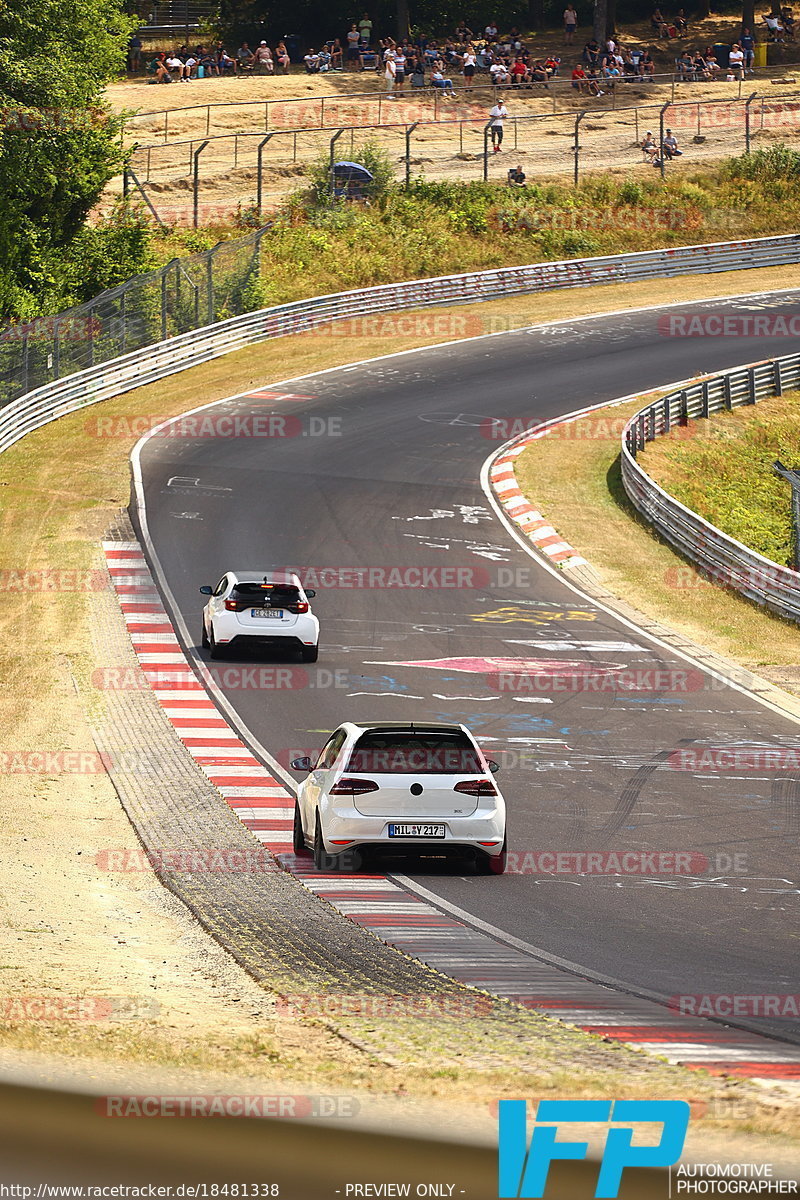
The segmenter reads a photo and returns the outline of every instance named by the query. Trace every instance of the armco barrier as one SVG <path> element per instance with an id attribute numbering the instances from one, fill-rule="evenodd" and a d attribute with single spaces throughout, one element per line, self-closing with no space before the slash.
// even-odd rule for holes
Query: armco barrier
<path id="1" fill-rule="evenodd" d="M 800 575 L 790 568 L 773 562 L 729 536 L 680 503 L 661 488 L 636 461 L 637 452 L 655 438 L 688 421 L 783 394 L 786 389 L 800 387 L 800 355 L 793 355 L 722 373 L 665 395 L 639 411 L 627 422 L 622 438 L 621 471 L 624 488 L 629 499 L 660 535 L 711 578 L 733 588 L 756 603 L 785 618 L 800 623 Z"/>
<path id="2" fill-rule="evenodd" d="M 0 453 L 30 432 L 58 417 L 238 349 L 271 338 L 306 332 L 335 320 L 417 308 L 464 303 L 555 289 L 789 264 L 800 261 L 800 234 L 780 237 L 666 249 L 587 259 L 543 263 L 399 283 L 323 296 L 261 310 L 215 323 L 146 347 L 52 382 L 13 400 L 0 409 Z"/>

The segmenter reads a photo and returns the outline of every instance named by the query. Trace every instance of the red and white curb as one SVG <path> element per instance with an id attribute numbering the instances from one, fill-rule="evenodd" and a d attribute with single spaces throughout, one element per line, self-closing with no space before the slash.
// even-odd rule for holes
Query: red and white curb
<path id="1" fill-rule="evenodd" d="M 800 1048 L 679 1012 L 655 1001 L 637 998 L 569 972 L 503 942 L 441 910 L 382 875 L 325 874 L 315 870 L 308 856 L 296 856 L 291 852 L 294 798 L 251 752 L 214 705 L 182 649 L 137 542 L 103 542 L 103 549 L 127 627 L 143 672 L 182 743 L 245 826 L 303 884 L 348 919 L 372 931 L 376 936 L 446 975 L 489 995 L 519 1003 L 602 1037 L 653 1053 L 672 1063 L 721 1074 L 765 1078 L 800 1079 Z"/>
<path id="2" fill-rule="evenodd" d="M 510 519 L 533 544 L 539 550 L 560 566 L 578 566 L 587 562 L 556 531 L 530 502 L 520 489 L 515 472 L 515 461 L 530 444 L 546 435 L 547 429 L 522 435 L 522 440 L 500 454 L 491 465 L 490 482 L 499 502 Z"/>

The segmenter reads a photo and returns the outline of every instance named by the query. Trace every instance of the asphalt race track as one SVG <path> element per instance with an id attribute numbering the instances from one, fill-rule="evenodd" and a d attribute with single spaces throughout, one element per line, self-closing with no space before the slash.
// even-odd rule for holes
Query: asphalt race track
<path id="1" fill-rule="evenodd" d="M 499 778 L 509 806 L 509 848 L 522 870 L 498 878 L 474 876 L 464 867 L 387 860 L 384 868 L 496 929 L 631 989 L 659 994 L 796 993 L 800 782 L 763 769 L 694 769 L 682 751 L 742 747 L 800 747 L 799 726 L 693 665 L 576 593 L 522 549 L 494 514 L 479 481 L 483 461 L 505 440 L 488 437 L 490 419 L 536 423 L 592 404 L 692 376 L 800 350 L 798 339 L 661 337 L 657 309 L 522 330 L 321 373 L 274 389 L 300 399 L 255 394 L 218 404 L 209 413 L 245 417 L 287 413 L 286 437 L 150 437 L 141 453 L 149 535 L 180 616 L 199 645 L 202 584 L 215 584 L 226 568 L 291 566 L 306 570 L 361 568 L 387 569 L 467 567 L 466 587 L 320 587 L 313 606 L 322 624 L 320 663 L 295 671 L 296 688 L 266 689 L 222 684 L 240 722 L 285 768 L 293 755 L 317 748 L 343 718 L 464 721 L 503 768 Z M 692 873 L 625 876 L 527 873 L 523 856 L 530 851 L 680 851 L 707 856 L 708 867 Z M 586 668 L 677 671 L 636 692 L 601 689 L 503 690 L 490 659 L 533 659 L 541 670 L 580 679 Z M 796 313 L 797 292 L 687 305 L 691 311 Z M 751 1025 L 800 1042 L 800 1021 L 749 1020 Z M 228 665 L 294 665 L 295 660 L 232 656 Z M 689 673 L 689 690 L 669 684 Z"/>

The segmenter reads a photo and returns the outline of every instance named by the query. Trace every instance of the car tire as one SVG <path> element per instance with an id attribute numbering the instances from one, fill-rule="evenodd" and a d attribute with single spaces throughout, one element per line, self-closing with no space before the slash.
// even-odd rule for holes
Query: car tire
<path id="1" fill-rule="evenodd" d="M 507 865 L 507 842 L 505 838 L 499 855 L 493 855 L 483 852 L 479 852 L 476 861 L 476 873 L 483 875 L 501 875 L 505 873 Z"/>
<path id="2" fill-rule="evenodd" d="M 306 854 L 307 852 L 299 805 L 295 800 L 293 827 L 293 851 L 295 855 Z"/>
<path id="3" fill-rule="evenodd" d="M 213 632 L 213 626 L 212 626 L 209 645 L 210 653 L 210 658 L 213 660 L 218 660 L 222 658 L 223 652 L 222 648 L 216 643 Z"/>
<path id="4" fill-rule="evenodd" d="M 210 645 L 204 621 L 202 627 L 201 642 L 201 646 L 206 649 L 208 649 Z"/>
<path id="5" fill-rule="evenodd" d="M 320 646 L 316 645 L 312 647 L 305 646 L 301 648 L 302 660 L 303 662 L 312 663 L 318 661 L 319 647 Z"/>

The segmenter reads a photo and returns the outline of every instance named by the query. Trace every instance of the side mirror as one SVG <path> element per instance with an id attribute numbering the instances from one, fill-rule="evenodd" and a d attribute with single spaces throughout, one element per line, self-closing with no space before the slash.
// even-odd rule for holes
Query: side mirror
<path id="1" fill-rule="evenodd" d="M 200 593 L 204 595 L 213 595 L 213 590 L 210 585 L 204 585 L 199 588 Z"/>
<path id="2" fill-rule="evenodd" d="M 305 593 L 308 598 L 314 598 L 316 595 L 316 589 L 305 589 Z"/>
<path id="3" fill-rule="evenodd" d="M 293 770 L 307 772 L 311 770 L 311 758 L 308 756 L 304 756 L 291 760 L 290 765 Z"/>
<path id="4" fill-rule="evenodd" d="M 489 771 L 493 774 L 497 773 L 500 769 L 500 765 L 494 760 L 488 759 L 487 764 Z"/>

